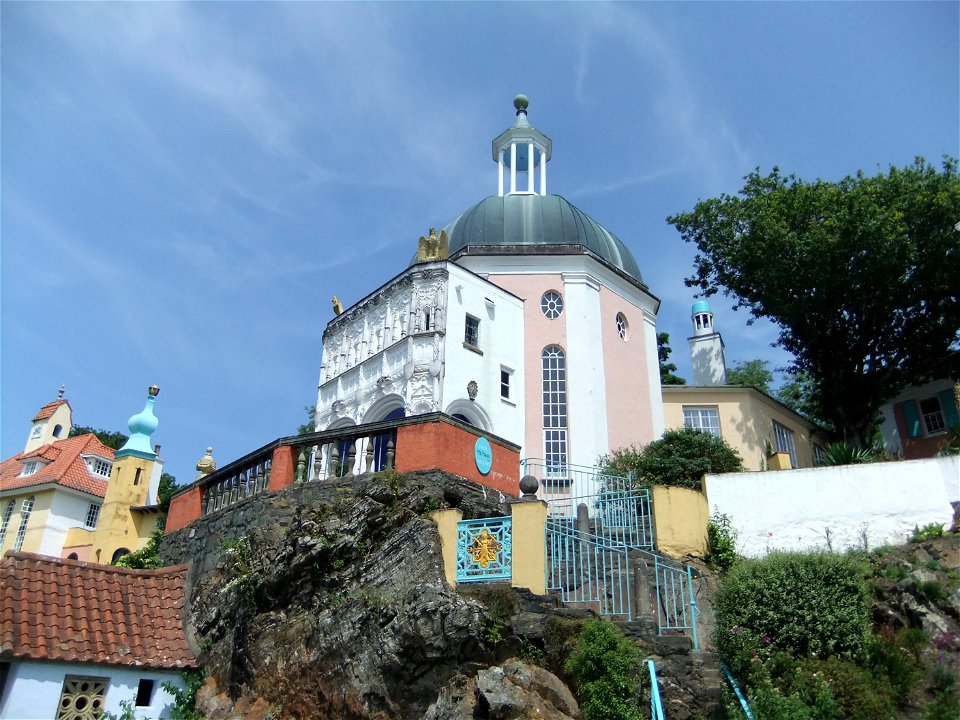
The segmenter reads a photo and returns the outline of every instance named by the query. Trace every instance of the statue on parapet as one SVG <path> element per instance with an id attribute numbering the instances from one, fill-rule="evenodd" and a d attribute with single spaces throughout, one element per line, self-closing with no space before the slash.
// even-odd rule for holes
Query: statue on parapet
<path id="1" fill-rule="evenodd" d="M 339 315 L 343 313 L 344 309 L 343 305 L 338 296 L 334 295 L 332 298 L 332 302 L 333 308 L 335 315 Z"/>
<path id="2" fill-rule="evenodd" d="M 422 236 L 419 238 L 416 263 L 449 259 L 449 239 L 444 229 L 438 237 L 435 228 L 429 228 L 429 237 Z"/>
<path id="3" fill-rule="evenodd" d="M 200 479 L 212 473 L 216 470 L 216 463 L 212 455 L 212 447 L 207 447 L 206 452 L 196 464 L 196 469 L 199 473 L 196 479 Z"/>

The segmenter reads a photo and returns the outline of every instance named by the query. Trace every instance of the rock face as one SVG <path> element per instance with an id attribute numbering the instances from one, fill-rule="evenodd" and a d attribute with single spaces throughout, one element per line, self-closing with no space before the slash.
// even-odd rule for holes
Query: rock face
<path id="1" fill-rule="evenodd" d="M 165 538 L 160 551 L 169 562 L 192 561 L 189 628 L 209 678 L 199 698 L 208 717 L 363 718 L 420 718 L 453 676 L 473 677 L 481 669 L 487 674 L 475 681 L 490 686 L 488 667 L 509 649 L 500 636 L 489 631 L 495 621 L 481 603 L 455 591 L 445 582 L 439 539 L 434 523 L 425 516 L 439 505 L 460 507 L 466 518 L 505 514 L 500 494 L 437 472 L 402 475 L 391 474 L 289 488 L 280 493 L 256 496 Z M 518 698 L 497 698 L 488 689 L 479 694 L 506 712 L 522 695 L 545 710 L 556 701 L 560 708 L 541 717 L 575 717 L 576 702 L 560 681 L 545 671 L 513 664 L 508 669 Z M 535 700 L 541 687 L 549 697 Z"/>
<path id="2" fill-rule="evenodd" d="M 578 705 L 569 689 L 554 675 L 545 669 L 513 659 L 503 664 L 479 671 L 472 679 L 459 674 L 442 690 L 436 703 L 430 706 L 423 720 L 470 720 L 474 718 L 488 718 L 492 720 L 513 720 L 517 718 L 554 718 L 558 720 L 571 720 L 581 717 Z"/>

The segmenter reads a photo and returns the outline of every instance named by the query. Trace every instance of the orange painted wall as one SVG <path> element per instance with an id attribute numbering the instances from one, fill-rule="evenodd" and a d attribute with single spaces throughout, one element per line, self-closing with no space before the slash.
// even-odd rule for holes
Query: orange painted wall
<path id="1" fill-rule="evenodd" d="M 449 472 L 515 497 L 519 497 L 519 452 L 491 440 L 493 457 L 491 470 L 485 476 L 477 470 L 474 457 L 474 447 L 478 436 L 449 423 L 437 421 L 432 423 L 398 428 L 396 446 L 396 471 L 401 472 L 436 469 Z"/>
<path id="2" fill-rule="evenodd" d="M 181 529 L 201 517 L 202 509 L 202 494 L 200 486 L 194 486 L 173 498 L 168 509 L 165 532 L 170 532 Z"/>

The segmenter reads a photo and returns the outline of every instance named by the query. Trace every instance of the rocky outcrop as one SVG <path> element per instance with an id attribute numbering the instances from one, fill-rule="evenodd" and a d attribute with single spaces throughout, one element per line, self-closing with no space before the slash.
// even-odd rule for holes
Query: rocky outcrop
<path id="1" fill-rule="evenodd" d="M 421 716 L 443 685 L 458 672 L 473 672 L 494 662 L 495 654 L 480 632 L 485 615 L 480 603 L 460 595 L 446 583 L 436 526 L 424 515 L 442 505 L 458 505 L 467 517 L 504 513 L 501 495 L 436 472 L 405 476 L 390 473 L 338 482 L 299 486 L 279 493 L 256 496 L 166 538 L 160 550 L 169 561 L 193 561 L 189 613 L 190 627 L 211 681 L 208 694 L 251 705 L 255 697 L 286 718 L 404 718 Z"/>

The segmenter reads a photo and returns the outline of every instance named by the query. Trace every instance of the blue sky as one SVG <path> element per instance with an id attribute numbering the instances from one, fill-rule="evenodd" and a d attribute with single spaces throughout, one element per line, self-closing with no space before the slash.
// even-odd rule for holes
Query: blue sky
<path id="1" fill-rule="evenodd" d="M 513 122 L 512 97 L 522 91 L 530 97 L 529 120 L 554 140 L 548 185 L 610 229 L 631 248 L 652 291 L 662 299 L 658 328 L 670 333 L 680 374 L 690 378 L 686 339 L 692 292 L 683 286 L 694 254 L 664 218 L 722 192 L 736 193 L 746 172 L 777 166 L 806 178 L 833 178 L 960 152 L 959 3 L 387 3 L 2 3 L 0 151 L 0 439 L 3 458 L 22 450 L 33 413 L 65 383 L 76 423 L 126 431 L 126 418 L 141 409 L 148 384 L 159 384 L 157 441 L 170 471 L 185 483 L 207 444 L 221 465 L 295 429 L 316 392 L 322 335 L 336 293 L 348 306 L 403 269 L 429 226 L 439 227 L 497 188 L 489 141 Z M 781 367 L 790 359 L 771 344 L 776 329 L 731 311 L 732 302 L 718 297 L 712 302 L 730 363 L 760 356 Z"/>

